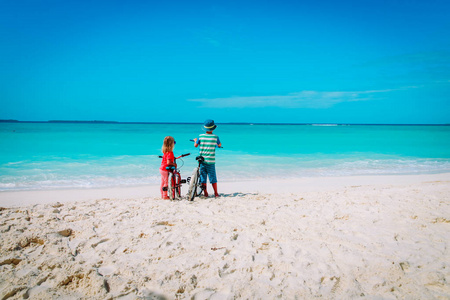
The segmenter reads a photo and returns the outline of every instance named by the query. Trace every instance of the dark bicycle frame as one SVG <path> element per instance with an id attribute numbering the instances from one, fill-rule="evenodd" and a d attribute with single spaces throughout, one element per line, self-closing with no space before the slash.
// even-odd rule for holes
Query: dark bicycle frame
<path id="1" fill-rule="evenodd" d="M 192 201 L 196 197 L 200 196 L 204 189 L 204 186 L 200 184 L 200 167 L 203 162 L 204 162 L 204 157 L 202 156 L 197 156 L 196 159 L 198 161 L 198 165 L 196 169 L 194 171 L 192 176 L 187 178 L 187 182 L 188 182 L 190 187 L 187 196 L 187 200 Z M 195 182 L 191 183 L 192 177 L 195 177 L 194 178 Z M 189 192 L 191 192 L 191 189 L 193 189 L 191 195 Z M 192 188 L 191 186 L 191 184 L 193 184 Z"/>

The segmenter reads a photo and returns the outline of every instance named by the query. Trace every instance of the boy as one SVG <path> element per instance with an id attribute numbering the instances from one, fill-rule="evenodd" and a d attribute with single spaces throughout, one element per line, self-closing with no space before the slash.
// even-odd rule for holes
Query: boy
<path id="1" fill-rule="evenodd" d="M 213 120 L 205 120 L 203 128 L 207 133 L 200 134 L 199 138 L 194 139 L 195 144 L 193 145 L 197 148 L 200 144 L 200 155 L 204 157 L 205 161 L 203 163 L 200 168 L 200 181 L 203 187 L 204 191 L 204 196 L 208 197 L 206 186 L 207 182 L 207 177 L 209 177 L 209 180 L 213 187 L 215 195 L 215 197 L 219 197 L 217 189 L 217 182 L 215 166 L 215 151 L 216 145 L 221 147 L 221 143 L 217 135 L 213 134 L 213 130 L 217 128 L 217 125 L 215 125 Z"/>

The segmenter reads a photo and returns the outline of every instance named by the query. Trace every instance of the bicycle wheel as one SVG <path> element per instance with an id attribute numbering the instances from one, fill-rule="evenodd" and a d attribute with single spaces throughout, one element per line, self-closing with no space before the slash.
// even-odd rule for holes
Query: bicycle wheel
<path id="1" fill-rule="evenodd" d="M 187 196 L 189 201 L 193 201 L 194 199 L 197 195 L 197 190 L 199 182 L 199 178 L 198 169 L 197 167 L 193 172 L 191 177 L 190 180 L 189 188 Z"/>
<path id="2" fill-rule="evenodd" d="M 175 182 L 175 178 L 173 173 L 169 173 L 168 180 L 168 195 L 171 201 L 175 199 L 175 186 L 176 188 Z"/>
<path id="3" fill-rule="evenodd" d="M 181 199 L 181 177 L 180 173 L 177 172 L 175 175 L 175 195 L 176 199 Z"/>

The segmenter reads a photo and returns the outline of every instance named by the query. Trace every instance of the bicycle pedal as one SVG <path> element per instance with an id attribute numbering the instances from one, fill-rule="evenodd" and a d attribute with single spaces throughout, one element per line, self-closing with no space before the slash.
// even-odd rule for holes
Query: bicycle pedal
<path id="1" fill-rule="evenodd" d="M 168 191 L 168 187 L 163 187 L 162 190 L 164 191 Z"/>
<path id="2" fill-rule="evenodd" d="M 186 183 L 188 181 L 186 179 L 182 179 L 181 182 L 181 184 Z"/>
<path id="3" fill-rule="evenodd" d="M 191 177 L 187 177 L 186 180 L 187 183 L 189 183 L 191 179 Z"/>

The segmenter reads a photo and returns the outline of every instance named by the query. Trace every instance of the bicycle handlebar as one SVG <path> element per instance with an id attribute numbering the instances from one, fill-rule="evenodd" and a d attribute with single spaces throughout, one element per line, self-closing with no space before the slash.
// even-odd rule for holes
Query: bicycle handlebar
<path id="1" fill-rule="evenodd" d="M 187 154 L 183 154 L 177 157 L 174 158 L 177 159 L 178 159 L 182 157 L 188 156 L 192 153 L 185 153 Z M 164 157 L 159 155 L 159 156 L 157 157 L 162 158 Z"/>

